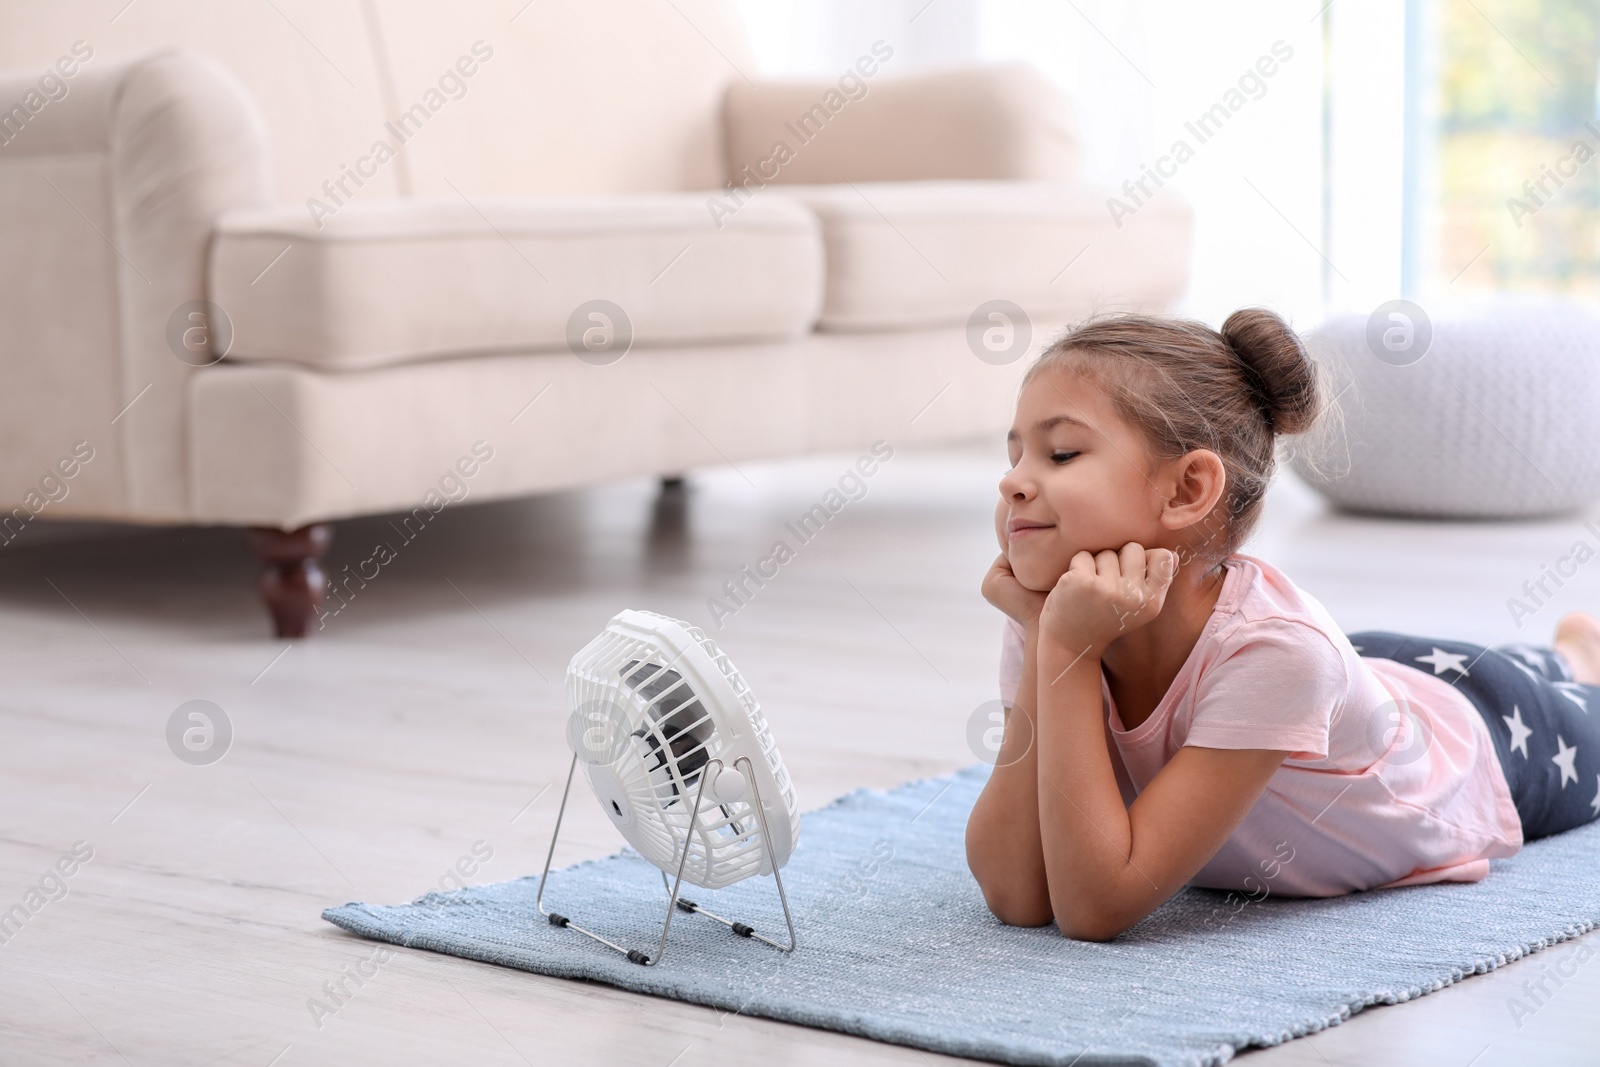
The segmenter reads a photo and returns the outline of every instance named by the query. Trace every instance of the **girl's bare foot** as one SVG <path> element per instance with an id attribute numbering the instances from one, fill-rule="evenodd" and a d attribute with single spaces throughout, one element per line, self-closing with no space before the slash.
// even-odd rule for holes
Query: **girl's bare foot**
<path id="1" fill-rule="evenodd" d="M 1561 619 L 1556 629 L 1553 645 L 1567 660 L 1577 682 L 1600 686 L 1600 620 L 1586 613 L 1572 613 Z"/>

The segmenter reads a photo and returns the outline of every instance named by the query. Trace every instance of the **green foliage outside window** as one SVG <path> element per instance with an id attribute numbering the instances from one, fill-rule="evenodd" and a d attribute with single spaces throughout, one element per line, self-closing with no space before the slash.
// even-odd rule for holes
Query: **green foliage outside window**
<path id="1" fill-rule="evenodd" d="M 1600 56 L 1600 0 L 1440 0 L 1440 78 L 1437 170 L 1440 194 L 1439 276 L 1455 290 L 1496 288 L 1567 291 L 1600 295 L 1600 118 L 1596 118 L 1596 74 Z"/>

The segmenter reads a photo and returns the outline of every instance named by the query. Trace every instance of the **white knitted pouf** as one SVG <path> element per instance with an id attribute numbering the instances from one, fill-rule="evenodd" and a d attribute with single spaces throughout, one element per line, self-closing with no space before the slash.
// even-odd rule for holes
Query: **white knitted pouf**
<path id="1" fill-rule="evenodd" d="M 1335 316 L 1304 339 L 1313 356 L 1327 367 L 1338 410 L 1325 424 L 1292 445 L 1290 464 L 1331 502 L 1348 510 L 1420 517 L 1499 518 L 1546 515 L 1576 510 L 1600 498 L 1600 315 L 1583 305 L 1550 297 L 1497 296 L 1427 311 L 1395 301 L 1370 315 Z"/>

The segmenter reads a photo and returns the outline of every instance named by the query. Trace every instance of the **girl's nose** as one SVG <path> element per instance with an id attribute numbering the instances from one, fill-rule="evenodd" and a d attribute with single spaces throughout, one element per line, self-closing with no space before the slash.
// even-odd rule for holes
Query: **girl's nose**
<path id="1" fill-rule="evenodd" d="M 1004 500 L 1016 502 L 1027 501 L 1034 493 L 1034 488 L 1030 480 L 1021 474 L 1020 465 L 1004 474 L 999 483 L 1000 494 Z"/>

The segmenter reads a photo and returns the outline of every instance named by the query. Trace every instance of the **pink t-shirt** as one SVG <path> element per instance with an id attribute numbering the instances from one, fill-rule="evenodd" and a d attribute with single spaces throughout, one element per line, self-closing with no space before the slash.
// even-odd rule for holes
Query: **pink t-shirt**
<path id="1" fill-rule="evenodd" d="M 1444 881 L 1478 882 L 1489 872 L 1489 859 L 1514 855 L 1524 842 L 1519 817 L 1485 723 L 1466 697 L 1444 679 L 1404 663 L 1360 657 L 1321 604 L 1269 563 L 1238 554 L 1227 560 L 1223 589 L 1205 629 L 1156 710 L 1134 730 L 1125 730 L 1102 677 L 1109 752 L 1128 805 L 1182 746 L 1282 750 L 1290 752 L 1235 832 L 1189 884 L 1290 896 L 1333 896 L 1357 890 Z M 1001 694 L 1009 707 L 1021 677 L 1024 630 L 1008 619 L 1001 664 Z"/>

